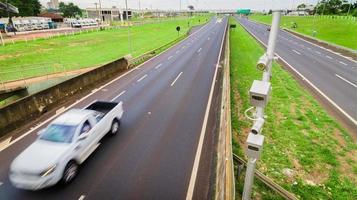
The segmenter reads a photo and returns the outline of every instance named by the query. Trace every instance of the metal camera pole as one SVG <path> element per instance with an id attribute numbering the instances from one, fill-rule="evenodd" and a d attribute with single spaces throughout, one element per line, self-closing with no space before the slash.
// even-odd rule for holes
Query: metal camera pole
<path id="1" fill-rule="evenodd" d="M 257 68 L 264 71 L 262 81 L 254 81 L 252 88 L 250 89 L 250 93 L 251 103 L 256 107 L 256 111 L 254 120 L 254 124 L 248 136 L 247 141 L 248 146 L 247 150 L 248 160 L 243 193 L 242 200 L 250 200 L 251 196 L 252 188 L 254 180 L 254 174 L 257 160 L 259 159 L 262 151 L 264 139 L 264 135 L 261 135 L 261 131 L 265 122 L 264 115 L 264 109 L 268 101 L 271 89 L 271 84 L 270 84 L 272 64 L 275 56 L 275 48 L 278 34 L 281 15 L 281 11 L 273 11 L 273 20 L 268 43 L 267 53 L 263 55 L 260 59 L 258 63 Z"/>

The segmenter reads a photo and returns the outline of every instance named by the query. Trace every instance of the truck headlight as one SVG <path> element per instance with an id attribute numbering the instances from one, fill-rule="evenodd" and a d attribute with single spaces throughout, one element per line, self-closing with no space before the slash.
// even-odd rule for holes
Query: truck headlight
<path id="1" fill-rule="evenodd" d="M 44 177 L 54 172 L 56 168 L 57 165 L 54 165 L 48 168 L 42 172 L 40 174 L 41 177 Z"/>

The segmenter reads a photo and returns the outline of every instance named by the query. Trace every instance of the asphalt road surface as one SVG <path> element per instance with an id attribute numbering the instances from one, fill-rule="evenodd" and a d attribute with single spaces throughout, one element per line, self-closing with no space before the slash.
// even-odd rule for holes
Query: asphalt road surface
<path id="1" fill-rule="evenodd" d="M 295 72 L 299 73 L 301 77 L 326 100 L 346 118 L 352 125 L 357 129 L 357 63 L 350 59 L 334 53 L 326 49 L 310 43 L 291 34 L 285 31 L 281 30 L 278 36 L 278 42 L 276 48 L 277 55 L 288 63 Z M 269 33 L 267 30 L 267 26 L 262 24 L 251 21 L 245 18 L 241 18 L 237 17 L 237 20 L 248 30 L 266 45 L 268 44 Z"/>
<path id="2" fill-rule="evenodd" d="M 34 129 L 24 137 L 0 152 L 0 200 L 63 199 L 182 199 L 186 198 L 200 138 L 211 89 L 216 72 L 223 37 L 228 19 L 220 20 L 213 18 L 208 24 L 174 47 L 136 69 L 131 71 L 103 86 L 99 86 L 95 91 L 75 104 L 72 108 L 82 108 L 96 100 L 123 101 L 125 113 L 123 117 L 121 130 L 119 135 L 104 139 L 97 150 L 83 165 L 77 178 L 68 186 L 59 186 L 35 192 L 20 190 L 13 187 L 8 178 L 9 166 L 13 159 L 36 139 L 38 131 L 45 127 L 46 123 Z"/>

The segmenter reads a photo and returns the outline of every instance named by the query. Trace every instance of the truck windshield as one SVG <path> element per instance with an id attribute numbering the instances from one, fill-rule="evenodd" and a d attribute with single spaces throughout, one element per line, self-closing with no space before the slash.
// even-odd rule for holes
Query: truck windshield
<path id="1" fill-rule="evenodd" d="M 56 124 L 52 124 L 47 128 L 43 134 L 41 134 L 40 139 L 43 140 L 54 142 L 63 143 L 71 143 L 77 127 L 78 126 L 60 125 Z"/>

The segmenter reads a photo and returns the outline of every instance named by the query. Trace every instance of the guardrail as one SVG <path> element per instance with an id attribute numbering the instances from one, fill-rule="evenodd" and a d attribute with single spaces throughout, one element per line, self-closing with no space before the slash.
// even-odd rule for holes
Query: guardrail
<path id="1" fill-rule="evenodd" d="M 293 195 L 293 194 L 286 190 L 276 183 L 274 182 L 262 173 L 257 170 L 255 170 L 255 177 L 257 178 L 263 183 L 271 189 L 276 192 L 282 197 L 288 200 L 298 200 L 298 198 Z M 245 166 L 246 166 L 246 161 L 234 154 L 233 153 L 233 158 L 236 163 L 240 166 L 240 170 L 241 169 Z"/>

